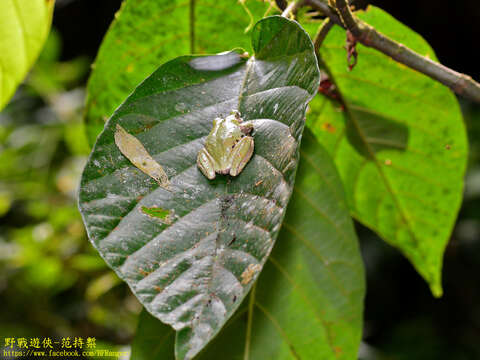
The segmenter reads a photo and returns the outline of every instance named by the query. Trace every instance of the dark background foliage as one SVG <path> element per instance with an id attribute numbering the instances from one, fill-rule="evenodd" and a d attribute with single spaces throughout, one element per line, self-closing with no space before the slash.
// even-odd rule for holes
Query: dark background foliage
<path id="1" fill-rule="evenodd" d="M 15 336 L 95 336 L 108 346 L 114 347 L 128 343 L 135 329 L 135 315 L 140 309 L 137 302 L 98 259 L 85 237 L 72 193 L 77 185 L 68 183 L 77 177 L 88 149 L 74 131 L 81 131 L 82 92 L 88 77 L 88 64 L 93 62 L 103 36 L 120 5 L 121 0 L 57 0 L 53 23 L 61 43 L 60 54 L 40 62 L 0 119 L 0 161 L 0 242 L 2 254 L 0 258 L 0 337 Z M 426 360 L 431 359 L 480 359 L 480 209 L 480 106 L 460 100 L 468 128 L 471 151 L 465 198 L 458 222 L 445 255 L 444 272 L 444 296 L 440 299 L 433 299 L 425 283 L 401 254 L 387 245 L 365 228 L 358 226 L 368 276 L 364 339 L 360 354 L 362 359 Z M 480 6 L 477 0 L 383 1 L 370 2 L 386 10 L 426 38 L 444 64 L 456 70 L 467 73 L 479 80 L 480 53 L 477 48 L 480 35 Z M 46 135 L 46 144 L 34 141 L 11 150 L 12 134 L 36 126 Z M 54 87 L 44 87 L 39 79 L 42 74 L 52 77 L 54 66 L 66 68 L 67 75 L 54 80 Z M 58 106 L 68 100 L 73 104 L 69 113 Z M 28 171 L 18 171 L 19 163 L 24 164 L 30 160 Z M 35 158 L 35 154 L 49 150 L 49 156 Z M 357 6 L 365 6 L 368 1 L 362 0 Z M 5 160 L 10 150 L 9 163 Z M 41 265 L 44 273 L 38 274 Z"/>

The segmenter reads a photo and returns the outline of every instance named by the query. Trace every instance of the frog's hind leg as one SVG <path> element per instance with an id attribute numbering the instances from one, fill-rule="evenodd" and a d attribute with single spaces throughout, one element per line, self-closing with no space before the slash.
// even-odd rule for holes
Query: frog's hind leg
<path id="1" fill-rule="evenodd" d="M 229 174 L 232 176 L 237 176 L 241 172 L 248 162 L 252 156 L 254 147 L 254 142 L 253 137 L 245 136 L 237 143 L 233 151 L 232 156 L 231 166 Z"/>
<path id="2" fill-rule="evenodd" d="M 209 179 L 212 180 L 215 178 L 215 162 L 213 158 L 211 156 L 205 149 L 206 148 L 202 148 L 199 152 L 197 158 L 197 164 L 202 173 Z"/>

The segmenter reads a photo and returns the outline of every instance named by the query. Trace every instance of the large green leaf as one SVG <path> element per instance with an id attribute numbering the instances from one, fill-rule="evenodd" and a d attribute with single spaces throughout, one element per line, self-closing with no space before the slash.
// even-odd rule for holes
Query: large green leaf
<path id="1" fill-rule="evenodd" d="M 467 141 L 461 113 L 455 97 L 446 87 L 417 72 L 407 68 L 373 49 L 358 45 L 359 58 L 357 66 L 350 73 L 347 69 L 346 55 L 344 47 L 345 32 L 336 26 L 329 34 L 321 50 L 321 55 L 345 103 L 345 108 L 335 101 L 319 95 L 311 104 L 312 110 L 307 123 L 334 158 L 346 188 L 348 201 L 354 216 L 361 222 L 375 231 L 389 243 L 400 248 L 430 285 L 433 293 L 438 297 L 441 293 L 441 272 L 443 252 L 449 238 L 462 198 L 463 180 L 467 156 Z M 434 58 L 434 53 L 421 37 L 378 8 L 370 7 L 367 11 L 358 13 L 359 17 L 387 35 L 423 54 Z"/>
<path id="2" fill-rule="evenodd" d="M 54 4 L 54 0 L 2 0 L 0 3 L 0 110 L 4 107 L 14 93 L 17 86 L 21 83 L 38 56 L 41 50 L 49 32 Z"/>
<path id="3" fill-rule="evenodd" d="M 255 55 L 248 60 L 235 51 L 218 55 L 180 57 L 162 66 L 141 84 L 117 110 L 98 139 L 82 176 L 79 203 L 90 239 L 109 265 L 127 282 L 148 311 L 177 330 L 176 352 L 179 359 L 191 358 L 214 336 L 238 306 L 252 285 L 272 248 L 280 227 L 293 185 L 299 152 L 298 143 L 303 129 L 306 106 L 318 88 L 319 73 L 313 46 L 308 36 L 297 23 L 277 16 L 264 19 L 257 23 L 251 36 Z M 253 157 L 238 177 L 218 176 L 211 182 L 197 169 L 196 156 L 212 126 L 213 118 L 227 115 L 233 109 L 238 109 L 245 120 L 253 120 L 255 148 Z M 131 164 L 121 153 L 113 141 L 117 124 L 136 136 L 148 152 L 165 169 L 170 181 L 170 190 L 166 189 Z M 145 208 L 162 208 L 170 211 L 170 221 L 166 222 L 145 212 Z"/>
<path id="4" fill-rule="evenodd" d="M 224 359 L 226 353 L 231 360 L 298 359 L 356 359 L 361 336 L 364 283 L 363 268 L 356 237 L 349 214 L 341 182 L 330 157 L 306 130 L 302 142 L 300 163 L 294 190 L 280 234 L 274 249 L 257 283 L 255 292 L 250 295 L 218 336 L 198 358 L 207 360 Z M 132 360 L 173 360 L 173 331 L 145 312 L 140 316 L 138 331 L 132 346 Z"/>
<path id="5" fill-rule="evenodd" d="M 191 19 L 190 14 L 192 3 L 194 3 L 193 20 L 195 49 L 196 54 L 214 53 L 237 47 L 249 48 L 249 37 L 243 34 L 251 21 L 247 12 L 237 0 L 220 1 L 212 0 L 125 0 L 121 9 L 102 43 L 87 88 L 86 121 L 89 140 L 93 144 L 97 136 L 103 128 L 105 121 L 128 95 L 137 84 L 156 69 L 159 64 L 178 56 L 192 52 L 190 34 Z M 244 3 L 256 20 L 260 19 L 270 6 L 269 1 L 249 0 Z"/>

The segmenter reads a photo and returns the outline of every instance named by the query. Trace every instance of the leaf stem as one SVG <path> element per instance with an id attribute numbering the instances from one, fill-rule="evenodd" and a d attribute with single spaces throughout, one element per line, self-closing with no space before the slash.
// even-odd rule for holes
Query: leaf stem
<path id="1" fill-rule="evenodd" d="M 245 0 L 239 0 L 239 2 L 247 14 L 249 18 L 249 25 L 245 28 L 244 33 L 248 33 L 253 27 L 255 22 L 254 19 L 253 15 L 248 7 L 245 2 L 247 1 Z"/>
<path id="2" fill-rule="evenodd" d="M 298 9 L 299 8 L 304 5 L 304 1 L 302 0 L 295 0 L 291 2 L 290 2 L 283 12 L 282 12 L 281 16 L 284 17 L 288 18 L 291 15 L 293 19 Z"/>
<path id="3" fill-rule="evenodd" d="M 455 71 L 439 63 L 417 53 L 404 45 L 393 40 L 384 35 L 368 24 L 355 17 L 350 8 L 346 0 L 335 0 L 335 8 L 333 8 L 325 2 L 321 0 L 306 0 L 305 3 L 316 9 L 321 11 L 336 24 L 350 31 L 357 41 L 368 47 L 373 48 L 383 53 L 396 61 L 422 73 L 443 84 L 452 89 L 455 93 L 480 104 L 480 84 L 467 75 Z"/>
<path id="4" fill-rule="evenodd" d="M 190 0 L 189 7 L 189 24 L 190 30 L 189 28 L 190 36 L 190 53 L 193 54 L 195 53 L 195 0 Z"/>
<path id="5" fill-rule="evenodd" d="M 248 310 L 248 316 L 247 325 L 246 336 L 244 354 L 244 360 L 249 360 L 250 347 L 252 330 L 253 317 L 253 313 L 255 304 L 256 282 L 252 287 L 249 299 Z"/>
<path id="6" fill-rule="evenodd" d="M 335 24 L 329 19 L 331 18 L 326 18 L 322 24 L 319 28 L 317 33 L 314 39 L 314 46 L 315 52 L 318 58 L 320 48 L 322 44 L 328 33 L 333 26 Z"/>

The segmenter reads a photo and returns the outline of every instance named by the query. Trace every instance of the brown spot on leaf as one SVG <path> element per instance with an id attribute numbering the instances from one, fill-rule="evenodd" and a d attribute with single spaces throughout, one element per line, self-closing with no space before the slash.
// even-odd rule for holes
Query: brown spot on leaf
<path id="1" fill-rule="evenodd" d="M 261 266 L 258 264 L 250 264 L 244 271 L 241 275 L 242 280 L 241 283 L 243 285 L 247 285 L 252 279 L 257 272 L 261 270 Z"/>
<path id="2" fill-rule="evenodd" d="M 229 243 L 228 246 L 231 246 L 236 240 L 236 236 L 234 233 L 232 239 Z"/>
<path id="3" fill-rule="evenodd" d="M 327 122 L 322 124 L 322 129 L 329 132 L 329 133 L 333 133 L 332 134 L 336 132 L 336 129 L 331 123 Z"/>
<path id="4" fill-rule="evenodd" d="M 146 271 L 141 268 L 138 269 L 140 270 L 138 270 L 140 274 L 146 277 L 147 276 L 151 273 L 150 272 Z"/>

